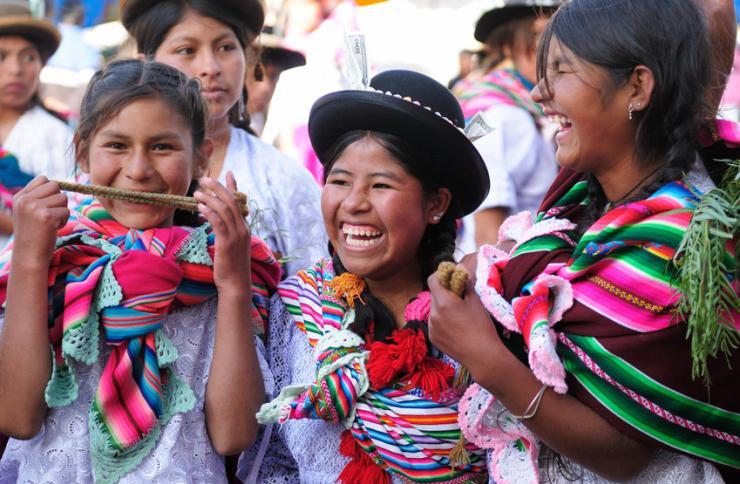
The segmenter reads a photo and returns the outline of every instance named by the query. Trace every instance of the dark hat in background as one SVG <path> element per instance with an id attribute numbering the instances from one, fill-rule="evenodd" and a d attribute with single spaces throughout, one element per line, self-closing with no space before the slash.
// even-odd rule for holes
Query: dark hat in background
<path id="1" fill-rule="evenodd" d="M 329 150 L 339 137 L 351 131 L 362 130 L 381 132 L 397 136 L 429 156 L 430 166 L 419 167 L 452 191 L 453 203 L 459 210 L 458 217 L 472 212 L 478 207 L 488 193 L 490 186 L 490 178 L 484 162 L 479 153 L 463 132 L 464 118 L 460 107 L 456 99 L 445 86 L 420 73 L 404 70 L 390 70 L 373 77 L 368 90 L 344 90 L 325 95 L 316 101 L 311 110 L 309 118 L 309 134 L 313 147 L 322 163 L 328 163 Z"/>
<path id="2" fill-rule="evenodd" d="M 48 60 L 58 47 L 61 40 L 61 36 L 58 30 L 47 20 L 33 18 L 28 0 L 0 0 L 0 36 L 17 36 L 25 38 L 36 46 L 44 62 Z"/>
<path id="3" fill-rule="evenodd" d="M 263 64 L 267 65 L 271 64 L 279 66 L 281 70 L 287 70 L 296 67 L 302 66 L 306 64 L 306 58 L 304 54 L 296 50 L 286 47 L 282 37 L 275 34 L 272 26 L 265 25 L 259 38 L 259 42 L 261 49 L 261 60 Z"/>
<path id="4" fill-rule="evenodd" d="M 236 19 L 248 27 L 251 32 L 256 34 L 261 31 L 265 18 L 265 7 L 262 0 L 210 0 L 230 7 L 236 15 Z M 137 19 L 162 0 L 120 0 L 119 3 L 121 14 L 121 21 L 126 30 L 130 31 L 133 24 Z"/>
<path id="5" fill-rule="evenodd" d="M 563 2 L 563 0 L 505 0 L 503 4 L 484 13 L 479 19 L 476 24 L 474 34 L 475 39 L 484 43 L 494 29 L 508 22 L 537 15 L 544 12 L 550 13 L 558 8 Z"/>

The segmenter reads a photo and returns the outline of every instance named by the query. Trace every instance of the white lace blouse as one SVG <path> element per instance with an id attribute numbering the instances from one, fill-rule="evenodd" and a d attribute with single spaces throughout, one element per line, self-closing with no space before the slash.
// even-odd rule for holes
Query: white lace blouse
<path id="1" fill-rule="evenodd" d="M 206 302 L 171 314 L 164 320 L 164 330 L 179 352 L 179 357 L 173 366 L 178 375 L 191 387 L 196 397 L 195 408 L 187 413 L 175 415 L 163 429 L 157 445 L 138 467 L 122 478 L 121 484 L 148 483 L 226 483 L 223 459 L 212 447 L 207 433 L 204 409 L 205 393 L 212 357 L 215 333 L 216 299 Z M 68 407 L 49 409 L 40 433 L 29 441 L 10 440 L 0 463 L 0 484 L 8 484 L 17 482 L 47 484 L 92 483 L 93 477 L 89 447 L 88 412 L 96 390 L 96 386 L 109 352 L 101 342 L 101 357 L 91 366 L 75 365 L 79 388 L 79 398 Z M 259 339 L 255 338 L 262 372 L 268 371 L 262 355 L 263 347 Z M 0 318 L 0 330 L 5 319 Z"/>
<path id="2" fill-rule="evenodd" d="M 327 241 L 320 209 L 320 188 L 305 167 L 259 139 L 238 128 L 232 128 L 230 141 L 219 180 L 224 184 L 227 170 L 234 173 L 238 188 L 249 196 L 251 213 L 249 218 L 255 235 L 259 237 L 282 256 L 287 258 L 286 267 L 288 277 L 327 255 Z M 258 213 L 255 225 L 255 207 Z"/>

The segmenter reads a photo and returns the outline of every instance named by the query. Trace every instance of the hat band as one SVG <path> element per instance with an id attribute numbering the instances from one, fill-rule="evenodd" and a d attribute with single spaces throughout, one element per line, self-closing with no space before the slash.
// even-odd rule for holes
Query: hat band
<path id="1" fill-rule="evenodd" d="M 415 100 L 408 96 L 403 96 L 399 94 L 395 94 L 390 91 L 384 91 L 376 89 L 368 85 L 367 90 L 370 91 L 375 92 L 403 100 L 409 102 L 425 109 L 433 113 L 450 124 L 453 127 L 459 131 L 464 134 L 464 130 L 455 124 L 454 122 L 437 111 L 433 111 L 431 107 L 423 105 L 418 101 Z"/>

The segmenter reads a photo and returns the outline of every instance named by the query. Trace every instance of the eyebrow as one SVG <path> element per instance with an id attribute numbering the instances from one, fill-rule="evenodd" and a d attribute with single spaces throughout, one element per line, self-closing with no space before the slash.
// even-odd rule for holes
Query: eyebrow
<path id="1" fill-rule="evenodd" d="M 399 181 L 400 179 L 397 175 L 391 172 L 374 172 L 370 174 L 370 177 L 375 177 L 388 178 L 392 180 Z"/>
<path id="2" fill-rule="evenodd" d="M 192 34 L 184 33 L 179 35 L 175 35 L 170 41 L 172 43 L 176 43 L 185 41 L 190 42 L 195 42 L 199 43 L 203 40 L 200 37 L 191 35 Z M 233 31 L 229 30 L 228 32 L 225 32 L 213 40 L 212 43 L 216 43 L 232 37 L 238 41 Z"/>
<path id="3" fill-rule="evenodd" d="M 164 131 L 166 132 L 156 133 L 148 138 L 151 141 L 158 141 L 172 139 L 181 139 L 181 137 L 178 133 L 171 131 Z M 119 138 L 128 139 L 131 137 L 123 132 L 111 129 L 104 129 L 97 134 L 108 137 L 113 138 Z"/>
<path id="4" fill-rule="evenodd" d="M 368 175 L 371 178 L 386 178 L 397 181 L 400 181 L 400 178 L 395 174 L 391 172 L 373 172 Z M 329 171 L 329 175 L 336 175 L 340 174 L 345 175 L 352 175 L 352 172 L 346 169 L 340 168 L 333 168 Z"/>

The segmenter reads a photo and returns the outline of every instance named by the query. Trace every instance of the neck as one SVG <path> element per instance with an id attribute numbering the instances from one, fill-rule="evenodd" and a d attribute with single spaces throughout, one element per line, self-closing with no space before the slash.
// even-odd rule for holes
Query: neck
<path id="1" fill-rule="evenodd" d="M 595 175 L 604 192 L 607 199 L 610 203 L 619 203 L 629 198 L 639 192 L 641 188 L 650 183 L 655 177 L 661 165 L 654 163 L 647 165 L 640 164 L 632 157 L 625 159 L 620 163 L 614 165 L 606 172 Z"/>
<path id="2" fill-rule="evenodd" d="M 382 280 L 383 281 L 366 279 L 369 291 L 388 308 L 393 316 L 397 328 L 402 328 L 405 324 L 404 312 L 408 302 L 420 292 L 423 287 L 420 269 L 417 269 L 413 274 L 409 273 L 392 277 Z"/>
<path id="3" fill-rule="evenodd" d="M 227 115 L 216 119 L 209 120 L 206 136 L 214 142 L 214 150 L 211 157 L 207 174 L 211 179 L 218 179 L 222 171 L 226 154 L 231 136 L 231 126 Z"/>

